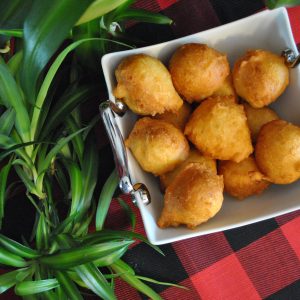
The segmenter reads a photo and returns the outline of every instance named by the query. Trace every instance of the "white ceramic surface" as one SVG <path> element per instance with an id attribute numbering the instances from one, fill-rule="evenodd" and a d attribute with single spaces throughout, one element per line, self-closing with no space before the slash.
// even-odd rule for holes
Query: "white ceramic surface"
<path id="1" fill-rule="evenodd" d="M 150 191 L 152 202 L 148 207 L 138 202 L 148 238 L 154 244 L 163 244 L 184 239 L 237 227 L 263 220 L 299 209 L 300 205 L 300 181 L 289 185 L 274 185 L 262 194 L 248 198 L 243 201 L 238 201 L 226 195 L 221 210 L 214 218 L 192 230 L 183 227 L 163 229 L 158 228 L 156 222 L 162 209 L 163 201 L 163 196 L 159 188 L 159 181 L 151 175 L 143 172 L 129 151 L 128 152 L 130 174 L 135 182 L 144 182 Z M 287 13 L 283 7 L 272 11 L 263 11 L 247 18 L 199 33 L 171 41 L 143 48 L 107 54 L 102 58 L 102 65 L 110 99 L 114 100 L 112 91 L 116 84 L 114 70 L 123 58 L 134 53 L 145 53 L 157 57 L 166 63 L 177 47 L 183 44 L 192 42 L 205 43 L 223 52 L 227 53 L 231 64 L 249 49 L 267 49 L 279 54 L 287 47 L 298 53 L 292 34 Z M 286 91 L 272 106 L 281 117 L 296 124 L 300 125 L 300 67 L 292 70 L 290 84 Z M 134 124 L 136 118 L 131 112 L 127 112 L 123 118 L 115 117 L 124 137 L 127 137 Z"/>

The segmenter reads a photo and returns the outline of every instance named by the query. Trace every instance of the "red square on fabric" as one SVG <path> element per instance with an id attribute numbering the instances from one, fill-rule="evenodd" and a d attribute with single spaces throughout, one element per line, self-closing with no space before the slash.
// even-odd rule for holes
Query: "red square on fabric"
<path id="1" fill-rule="evenodd" d="M 157 1 L 159 5 L 162 10 L 165 9 L 178 1 L 179 0 L 157 0 Z"/>
<path id="2" fill-rule="evenodd" d="M 182 299 L 195 300 L 199 300 L 201 299 L 190 278 L 187 279 L 177 284 L 184 286 L 189 289 L 188 290 L 177 288 L 179 287 L 170 287 L 165 290 L 161 293 L 160 292 L 161 297 L 165 300 L 172 300 L 176 299 L 180 300 Z"/>
<path id="3" fill-rule="evenodd" d="M 286 214 L 282 215 L 275 218 L 277 223 L 281 226 L 289 222 L 299 216 L 300 216 L 300 210 L 299 210 Z"/>
<path id="4" fill-rule="evenodd" d="M 291 246 L 292 248 L 295 252 L 299 259 L 300 261 L 300 217 L 298 217 L 293 220 L 287 223 L 281 227 L 281 229 L 284 235 Z"/>
<path id="5" fill-rule="evenodd" d="M 202 270 L 223 258 L 233 253 L 233 251 L 223 233 L 216 233 L 212 234 L 198 237 L 179 242 L 173 243 L 173 247 L 175 250 L 185 269 L 190 276 Z"/>
<path id="6" fill-rule="evenodd" d="M 297 7 L 289 8 L 288 7 L 288 12 L 291 25 L 293 34 L 296 44 L 299 43 L 300 43 L 300 31 L 299 29 L 300 25 L 300 21 L 299 17 L 300 13 L 300 6 L 295 6 Z"/>
<path id="7" fill-rule="evenodd" d="M 240 300 L 244 299 L 251 300 L 261 299 L 254 286 L 241 265 L 235 254 L 231 254 L 202 271 L 192 276 L 191 279 L 201 298 L 207 300 Z"/>
<path id="8" fill-rule="evenodd" d="M 138 291 L 122 280 L 121 279 L 117 279 L 115 282 L 116 284 L 115 288 L 116 298 L 119 299 L 136 299 L 134 300 L 142 299 Z"/>
<path id="9" fill-rule="evenodd" d="M 277 229 L 240 250 L 236 254 L 251 280 L 262 298 L 264 298 L 278 291 L 298 279 L 300 275 L 300 264 L 298 259 L 287 240 L 284 236 L 280 229 Z"/>

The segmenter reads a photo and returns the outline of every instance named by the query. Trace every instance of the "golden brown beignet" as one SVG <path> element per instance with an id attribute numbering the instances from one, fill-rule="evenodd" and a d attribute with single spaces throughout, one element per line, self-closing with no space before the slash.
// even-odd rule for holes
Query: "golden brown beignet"
<path id="1" fill-rule="evenodd" d="M 175 227 L 184 224 L 191 229 L 213 217 L 221 208 L 223 201 L 223 178 L 211 172 L 204 172 L 202 166 L 196 163 L 191 163 L 184 168 L 175 178 L 173 182 L 167 187 L 164 199 L 164 206 L 160 217 L 158 221 L 158 226 L 162 228 L 173 226 Z"/>
<path id="2" fill-rule="evenodd" d="M 279 118 L 275 111 L 274 111 L 270 108 L 266 107 L 258 108 L 254 108 L 245 102 L 243 105 L 244 107 L 247 118 L 247 122 L 250 130 L 252 141 L 253 142 L 255 143 L 257 139 L 258 134 L 262 126 L 267 123 L 273 120 L 279 119 Z"/>
<path id="3" fill-rule="evenodd" d="M 137 54 L 125 58 L 118 66 L 115 73 L 118 84 L 114 91 L 114 96 L 119 99 L 123 100 L 130 109 L 135 113 L 141 115 L 152 115 L 164 113 L 166 111 L 177 111 L 182 106 L 183 102 L 173 86 L 170 74 L 165 66 L 157 59 L 148 55 L 142 54 Z"/>
<path id="4" fill-rule="evenodd" d="M 144 118 L 140 119 L 135 123 L 134 127 L 125 143 L 128 148 L 129 148 L 140 165 L 145 171 L 153 173 L 155 175 L 159 175 L 173 170 L 176 166 L 187 158 L 189 153 L 189 144 L 181 131 L 171 124 L 164 121 L 152 119 L 145 116 Z"/>
<path id="5" fill-rule="evenodd" d="M 213 96 L 234 96 L 236 100 L 236 102 L 238 102 L 238 98 L 233 85 L 232 75 L 230 73 L 226 78 L 222 84 L 212 95 Z"/>
<path id="6" fill-rule="evenodd" d="M 278 184 L 288 184 L 300 179 L 300 128 L 292 124 L 282 120 L 274 120 L 264 125 L 261 129 L 259 133 L 255 149 L 255 156 L 257 164 L 261 172 L 268 177 L 271 182 Z"/>
<path id="7" fill-rule="evenodd" d="M 259 194 L 263 192 L 270 184 L 264 179 L 264 175 L 260 172 L 252 155 L 244 160 L 238 163 L 230 161 L 220 161 L 219 166 L 219 174 L 223 175 L 224 183 L 224 190 L 229 194 L 239 199 L 243 199 L 252 195 Z"/>
<path id="8" fill-rule="evenodd" d="M 230 70 L 229 64 L 226 55 L 221 53 L 214 49 L 204 44 L 185 44 L 177 49 L 170 61 L 169 68 L 175 88 L 187 101 L 191 103 L 195 101 L 199 102 L 203 99 L 213 94 L 222 84 L 225 79 L 229 74 Z"/>
<path id="9" fill-rule="evenodd" d="M 210 172 L 214 173 L 212 174 L 217 174 L 217 169 L 215 160 L 211 158 L 203 156 L 199 151 L 195 149 L 191 149 L 188 156 L 186 160 L 180 164 L 173 170 L 160 176 L 160 181 L 162 190 L 165 190 L 174 179 L 179 173 L 182 170 L 189 164 L 192 163 L 196 163 L 203 167 L 203 171 Z"/>
<path id="10" fill-rule="evenodd" d="M 162 114 L 156 114 L 154 118 L 168 122 L 172 124 L 176 127 L 183 131 L 186 124 L 190 116 L 192 110 L 190 104 L 189 104 L 186 102 L 184 102 L 184 103 L 178 111 L 174 112 L 166 112 Z"/>
<path id="11" fill-rule="evenodd" d="M 249 51 L 235 63 L 233 71 L 233 80 L 235 89 L 238 95 L 246 100 L 252 106 L 256 108 L 260 108 L 274 102 L 284 91 L 288 85 L 289 81 L 289 71 L 287 66 L 285 65 L 284 58 L 264 50 L 252 50 L 254 51 Z"/>
<path id="12" fill-rule="evenodd" d="M 231 102 L 229 98 L 225 101 L 220 97 L 211 97 L 202 102 L 193 113 L 185 128 L 185 133 L 190 141 L 206 156 L 222 160 L 231 160 L 239 162 L 248 157 L 253 152 L 253 148 L 251 143 L 250 132 L 247 123 L 247 121 L 243 106 L 235 103 L 235 99 L 231 95 Z"/>

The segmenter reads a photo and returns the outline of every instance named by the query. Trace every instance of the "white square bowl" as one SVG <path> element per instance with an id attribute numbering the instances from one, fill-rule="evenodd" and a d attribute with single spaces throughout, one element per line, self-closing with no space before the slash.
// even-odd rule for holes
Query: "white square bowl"
<path id="1" fill-rule="evenodd" d="M 127 149 L 129 170 L 133 183 L 140 182 L 144 183 L 149 189 L 152 201 L 150 205 L 146 206 L 142 203 L 138 203 L 148 238 L 153 244 L 163 244 L 246 225 L 296 210 L 300 208 L 300 181 L 289 185 L 273 185 L 261 195 L 250 197 L 243 201 L 238 201 L 225 194 L 223 205 L 219 213 L 207 222 L 198 226 L 194 231 L 184 227 L 161 229 L 156 224 L 163 206 L 163 196 L 159 188 L 158 179 L 142 170 L 129 151 Z M 215 28 L 171 41 L 147 47 L 107 54 L 102 59 L 102 65 L 110 99 L 115 100 L 112 91 L 116 84 L 114 73 L 117 66 L 124 57 L 138 53 L 144 53 L 158 58 L 167 64 L 170 57 L 179 46 L 186 43 L 205 43 L 218 50 L 226 53 L 232 66 L 234 61 L 249 49 L 267 49 L 279 54 L 285 49 L 289 48 L 298 53 L 292 34 L 287 13 L 283 7 L 272 11 L 267 10 L 246 18 Z M 290 84 L 285 92 L 272 106 L 281 118 L 300 125 L 300 77 L 299 67 L 291 70 L 290 75 Z M 124 138 L 127 138 L 136 120 L 136 116 L 128 111 L 123 117 L 116 116 L 116 121 Z"/>

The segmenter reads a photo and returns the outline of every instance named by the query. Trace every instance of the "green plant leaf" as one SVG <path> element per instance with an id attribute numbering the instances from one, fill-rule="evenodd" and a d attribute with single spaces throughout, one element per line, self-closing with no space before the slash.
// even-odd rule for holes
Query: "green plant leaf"
<path id="1" fill-rule="evenodd" d="M 147 238 L 146 238 L 142 235 L 131 231 L 113 230 L 103 229 L 103 230 L 91 233 L 87 235 L 81 239 L 84 243 L 84 244 L 88 245 L 96 243 L 108 241 L 114 239 L 128 238 L 129 239 L 137 239 L 147 244 L 151 247 L 156 251 L 162 255 L 164 255 L 164 254 L 159 247 L 150 243 Z"/>
<path id="2" fill-rule="evenodd" d="M 3 167 L 2 168 L 0 171 L 0 230 L 2 226 L 2 220 L 4 216 L 4 214 L 5 200 L 7 179 L 11 168 L 11 162 L 8 163 L 8 164 Z M 1 234 L 0 236 L 0 245 L 1 243 Z"/>
<path id="3" fill-rule="evenodd" d="M 105 267 L 109 266 L 113 263 L 119 259 L 125 254 L 128 249 L 127 247 L 124 247 L 120 249 L 109 254 L 105 257 L 104 258 L 100 258 L 96 260 L 93 262 L 95 266 L 100 267 Z"/>
<path id="4" fill-rule="evenodd" d="M 2 134 L 8 136 L 9 136 L 12 129 L 14 125 L 15 121 L 15 113 L 14 109 L 10 108 L 9 107 L 0 117 L 0 134 Z"/>
<path id="5" fill-rule="evenodd" d="M 144 281 L 154 283 L 160 285 L 172 286 L 175 287 L 187 290 L 190 290 L 186 287 L 181 285 L 165 282 L 158 281 L 150 278 L 141 276 L 135 275 L 136 278 L 141 280 Z"/>
<path id="6" fill-rule="evenodd" d="M 12 76 L 17 77 L 17 74 L 21 65 L 23 57 L 23 52 L 24 51 L 20 50 L 11 57 L 7 64 L 8 68 L 9 68 L 12 75 Z"/>
<path id="7" fill-rule="evenodd" d="M 74 284 L 72 280 L 66 272 L 61 271 L 57 271 L 56 270 L 55 275 L 62 289 L 69 299 L 76 300 L 83 300 L 83 298 L 75 284 Z"/>
<path id="8" fill-rule="evenodd" d="M 21 257 L 14 254 L 6 250 L 1 246 L 0 249 L 0 264 L 2 264 L 15 267 L 25 267 L 28 265 L 26 261 Z"/>
<path id="9" fill-rule="evenodd" d="M 109 177 L 105 183 L 103 187 L 99 198 L 98 205 L 96 213 L 96 230 L 99 231 L 103 228 L 104 223 L 108 210 L 110 204 L 114 193 L 118 185 L 119 181 L 119 177 L 116 171 L 117 170 L 114 170 Z"/>
<path id="10" fill-rule="evenodd" d="M 23 36 L 23 30 L 21 29 L 0 29 L 0 35 L 4 35 L 9 37 L 13 37 L 22 38 Z"/>
<path id="11" fill-rule="evenodd" d="M 7 290 L 12 287 L 19 281 L 18 277 L 24 278 L 31 272 L 31 270 L 27 268 L 24 268 L 5 273 L 1 275 L 0 276 L 0 294 L 4 293 Z"/>
<path id="12" fill-rule="evenodd" d="M 15 291 L 16 295 L 23 296 L 36 294 L 51 290 L 58 287 L 59 285 L 57 279 L 44 279 L 46 280 L 26 281 L 18 283 L 15 287 Z"/>
<path id="13" fill-rule="evenodd" d="M 28 98 L 33 104 L 36 94 L 36 84 L 38 77 L 52 56 L 66 37 L 67 37 L 71 29 L 82 14 L 92 2 L 92 0 L 63 0 L 43 1 L 35 0 L 34 3 L 24 24 L 24 57 L 21 75 L 21 81 L 23 89 Z"/>
<path id="14" fill-rule="evenodd" d="M 168 17 L 161 14 L 155 13 L 140 9 L 127 9 L 115 17 L 114 22 L 118 22 L 129 19 L 132 20 L 140 21 L 145 22 L 159 24 L 164 24 L 171 25 L 173 21 L 169 18 Z"/>
<path id="15" fill-rule="evenodd" d="M 66 269 L 97 260 L 101 259 L 102 257 L 104 262 L 105 257 L 111 254 L 115 251 L 122 249 L 127 249 L 132 242 L 133 241 L 120 241 L 118 242 L 110 242 L 88 246 L 79 247 L 68 250 L 61 251 L 61 253 L 51 255 L 47 256 L 43 256 L 39 258 L 40 263 L 44 264 L 52 268 L 59 269 Z"/>
<path id="16" fill-rule="evenodd" d="M 48 249 L 49 245 L 49 229 L 48 225 L 46 221 L 46 218 L 43 212 L 42 214 L 40 214 L 38 223 L 37 227 L 36 236 L 36 245 L 37 249 L 41 250 L 42 249 Z"/>
<path id="17" fill-rule="evenodd" d="M 0 245 L 12 253 L 21 257 L 33 259 L 31 258 L 35 258 L 39 256 L 39 253 L 35 250 L 34 250 L 15 241 L 7 237 L 2 234 L 0 234 Z"/>
<path id="18" fill-rule="evenodd" d="M 50 111 L 49 113 L 49 117 L 47 118 L 47 122 L 44 127 L 40 135 L 40 139 L 45 139 L 49 133 L 56 129 L 57 126 L 66 121 L 66 116 L 68 116 L 72 111 L 76 107 L 80 104 L 90 99 L 96 97 L 97 88 L 94 86 L 88 85 L 90 86 L 82 86 L 67 91 Z"/>
<path id="19" fill-rule="evenodd" d="M 102 16 L 107 13 L 113 10 L 122 4 L 128 1 L 126 0 L 96 0 L 90 5 L 80 18 L 76 25 L 79 25 L 85 23 Z"/>
<path id="20" fill-rule="evenodd" d="M 300 4 L 300 1 L 298 0 L 266 0 L 265 3 L 268 8 L 272 9 L 277 8 L 283 6 L 295 6 Z"/>
<path id="21" fill-rule="evenodd" d="M 7 66 L 3 64 L 0 64 L 0 99 L 2 99 L 3 103 L 6 107 L 13 107 L 16 113 L 15 125 L 18 132 L 23 142 L 27 142 L 31 141 L 30 134 L 30 121 L 28 113 L 25 105 L 24 100 L 18 86 L 9 70 Z"/>
<path id="22" fill-rule="evenodd" d="M 118 260 L 118 261 L 112 264 L 111 267 L 116 273 L 120 273 L 120 278 L 121 278 L 133 287 L 153 300 L 162 300 L 162 298 L 155 291 L 145 284 L 134 275 L 131 273 L 134 273 L 133 269 L 127 264 L 123 261 L 122 260 Z"/>
<path id="23" fill-rule="evenodd" d="M 86 264 L 84 265 L 78 266 L 74 268 L 76 272 L 89 289 L 91 290 L 100 297 L 106 300 L 116 300 L 116 298 L 113 291 L 105 278 L 98 268 L 95 265 L 91 264 Z"/>
<path id="24" fill-rule="evenodd" d="M 131 208 L 123 199 L 119 198 L 117 198 L 118 201 L 120 205 L 125 211 L 128 216 L 129 217 L 132 229 L 133 232 L 135 230 L 136 222 L 136 218 L 135 214 Z"/>

